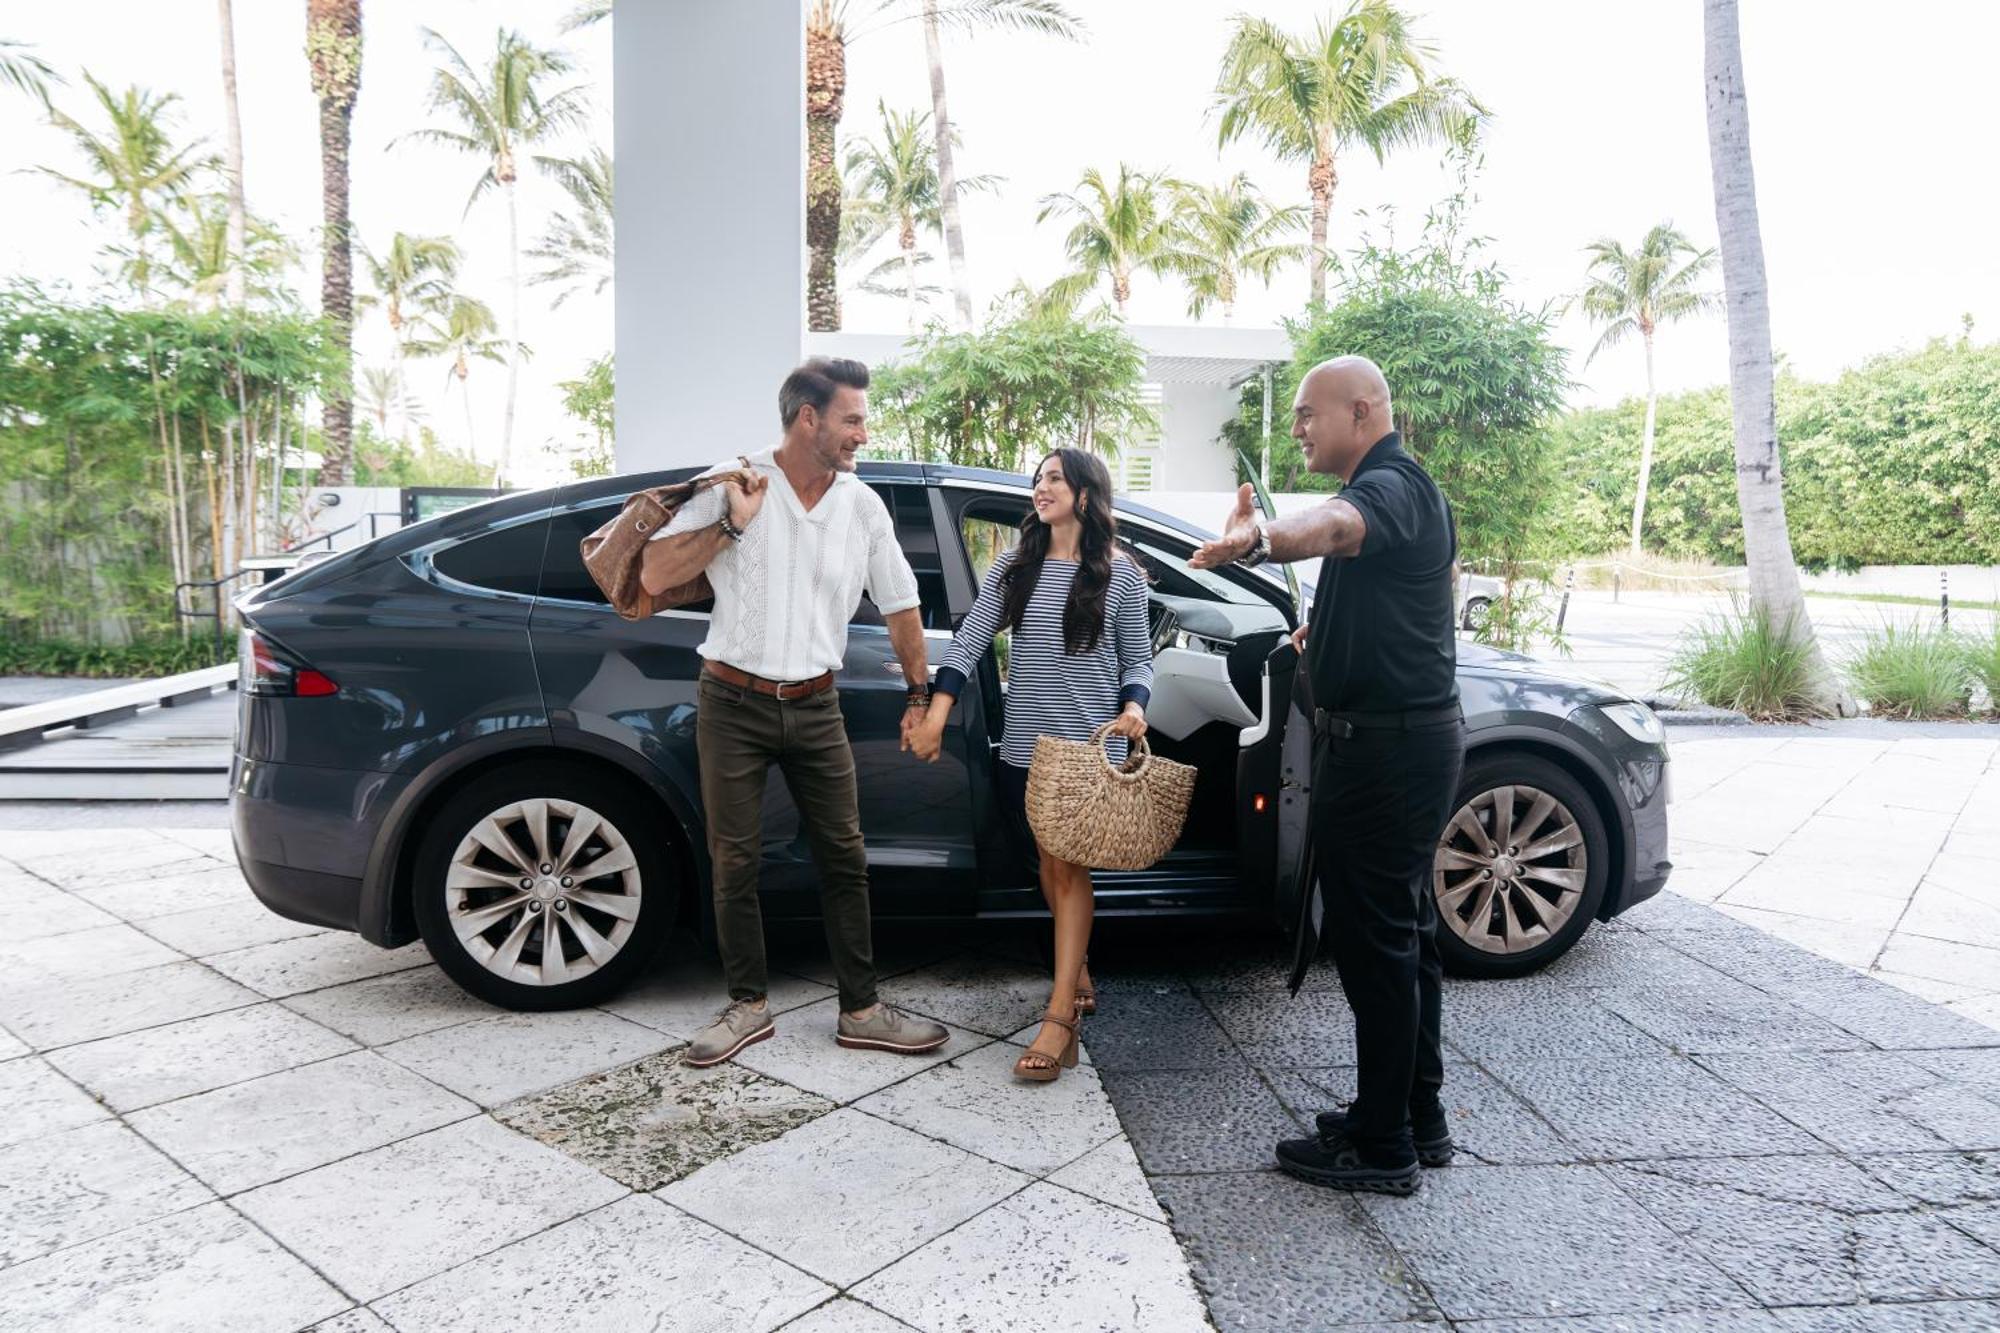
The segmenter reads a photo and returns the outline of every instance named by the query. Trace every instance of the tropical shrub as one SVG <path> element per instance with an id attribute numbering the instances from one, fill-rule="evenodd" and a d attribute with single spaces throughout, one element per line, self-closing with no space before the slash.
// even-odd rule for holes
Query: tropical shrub
<path id="1" fill-rule="evenodd" d="M 869 394 L 877 449 L 886 455 L 1019 472 L 1054 446 L 1076 446 L 1114 457 L 1123 445 L 1151 438 L 1158 432 L 1158 417 L 1140 398 L 1146 354 L 1118 322 L 1099 316 L 1079 318 L 1060 311 L 1031 311 L 1009 304 L 979 332 L 953 333 L 934 323 L 922 337 L 916 357 L 876 373 Z"/>
<path id="2" fill-rule="evenodd" d="M 1964 715 L 1969 707 L 1972 678 L 1964 640 L 1941 626 L 1924 626 L 1914 622 L 1886 621 L 1866 633 L 1844 665 L 1854 696 L 1866 702 L 1874 715 L 1908 718 L 1956 717 Z"/>
<path id="3" fill-rule="evenodd" d="M 1826 384 L 1782 374 L 1777 381 L 1778 429 L 1785 471 L 1786 507 L 1795 553 L 1806 569 L 1882 564 L 2000 564 L 2000 346 L 1958 339 L 1871 360 Z M 1647 549 L 1675 558 L 1741 564 L 1743 537 L 1734 481 L 1730 406 L 1726 386 L 1663 397 L 1659 402 L 1658 441 L 1644 535 Z M 1558 527 L 1575 555 L 1616 548 L 1632 506 L 1645 404 L 1635 398 L 1613 407 L 1572 412 L 1553 424 L 1555 448 L 1565 479 Z"/>
<path id="4" fill-rule="evenodd" d="M 1810 640 L 1796 635 L 1791 624 L 1778 625 L 1766 612 L 1749 610 L 1740 602 L 1729 612 L 1714 614 L 1682 634 L 1667 663 L 1665 689 L 1668 694 L 1769 721 L 1794 720 L 1822 715 L 1813 695 Z"/>
<path id="5" fill-rule="evenodd" d="M 190 639 L 167 635 L 151 635 L 117 646 L 61 638 L 33 640 L 0 636 L 0 675 L 102 677 L 156 677 L 222 664 L 233 659 L 237 648 L 233 638 L 225 638 L 219 647 L 205 623 Z"/>

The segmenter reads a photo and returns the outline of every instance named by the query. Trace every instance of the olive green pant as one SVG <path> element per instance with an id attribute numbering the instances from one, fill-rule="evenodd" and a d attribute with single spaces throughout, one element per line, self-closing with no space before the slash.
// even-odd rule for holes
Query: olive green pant
<path id="1" fill-rule="evenodd" d="M 865 846 L 860 828 L 855 765 L 836 691 L 832 687 L 808 698 L 785 702 L 702 675 L 698 686 L 697 743 L 712 870 L 717 943 L 731 999 L 763 998 L 769 983 L 758 889 L 762 847 L 762 809 L 770 765 L 779 765 L 808 837 L 819 874 L 823 922 L 843 1012 L 862 1010 L 876 1003 Z"/>

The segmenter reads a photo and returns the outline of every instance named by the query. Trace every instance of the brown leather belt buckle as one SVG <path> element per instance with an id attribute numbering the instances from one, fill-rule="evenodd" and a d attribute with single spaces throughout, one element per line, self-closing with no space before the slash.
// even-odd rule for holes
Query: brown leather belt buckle
<path id="1" fill-rule="evenodd" d="M 772 696 L 781 702 L 786 702 L 808 697 L 818 692 L 819 679 L 793 682 L 773 682 L 771 689 Z"/>

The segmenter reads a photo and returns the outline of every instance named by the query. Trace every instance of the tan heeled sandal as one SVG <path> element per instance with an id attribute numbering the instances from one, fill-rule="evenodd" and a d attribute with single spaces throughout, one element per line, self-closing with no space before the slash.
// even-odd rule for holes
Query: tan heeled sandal
<path id="1" fill-rule="evenodd" d="M 1025 1051 L 1014 1064 L 1013 1073 L 1019 1079 L 1036 1082 L 1052 1082 L 1058 1079 L 1062 1069 L 1077 1067 L 1079 1057 L 1079 1022 L 1073 1018 L 1065 1018 L 1053 1013 L 1045 1013 L 1041 1019 L 1044 1024 L 1052 1023 L 1068 1030 L 1068 1038 L 1062 1050 L 1055 1055 L 1032 1049 Z"/>
<path id="2" fill-rule="evenodd" d="M 1094 1015 L 1097 1011 L 1097 1001 L 1094 987 L 1086 987 L 1079 984 L 1074 993 L 1078 1014 L 1084 1016 Z M 1087 968 L 1088 961 L 1085 957 L 1080 973 Z"/>

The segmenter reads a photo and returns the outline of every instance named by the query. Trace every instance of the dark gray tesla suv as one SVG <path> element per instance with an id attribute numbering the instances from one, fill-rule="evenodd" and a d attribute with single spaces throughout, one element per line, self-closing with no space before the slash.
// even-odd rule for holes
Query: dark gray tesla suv
<path id="1" fill-rule="evenodd" d="M 596 480 L 493 500 L 404 529 L 244 595 L 241 702 L 231 800 L 236 851 L 254 891 L 275 911 L 394 947 L 421 937 L 442 967 L 470 992 L 511 1009 L 557 1008 L 597 1001 L 645 967 L 676 922 L 711 929 L 693 712 L 707 607 L 687 607 L 632 624 L 612 613 L 582 567 L 577 544 L 634 489 L 685 478 L 687 471 Z M 1667 877 L 1667 757 L 1662 727 L 1642 703 L 1519 657 L 1462 643 L 1458 670 L 1471 745 L 1456 814 L 1438 848 L 1433 875 L 1447 967 L 1463 975 L 1530 972 L 1570 947 L 1588 926 L 1658 892 Z M 1181 843 L 1152 870 L 1096 875 L 1100 914 L 1250 915 L 1290 927 L 1298 918 L 1310 728 L 1293 699 L 1295 595 L 1276 572 L 1191 569 L 1187 559 L 1204 533 L 1137 505 L 1121 505 L 1121 535 L 1150 578 L 1156 666 L 1149 720 L 1156 751 L 1198 766 L 1198 789 Z M 942 762 L 925 766 L 898 751 L 903 682 L 879 615 L 864 601 L 853 623 L 838 688 L 856 757 L 875 912 L 884 916 L 950 918 L 1041 913 L 1031 861 L 996 814 L 992 771 L 1007 690 L 992 656 L 955 708 Z M 886 501 L 919 581 L 933 659 L 970 605 L 987 561 L 1012 538 L 1030 503 L 1024 478 L 952 467 L 870 463 L 860 474 Z M 796 814 L 776 771 L 765 804 L 764 904 L 771 917 L 816 915 L 815 871 Z"/>

